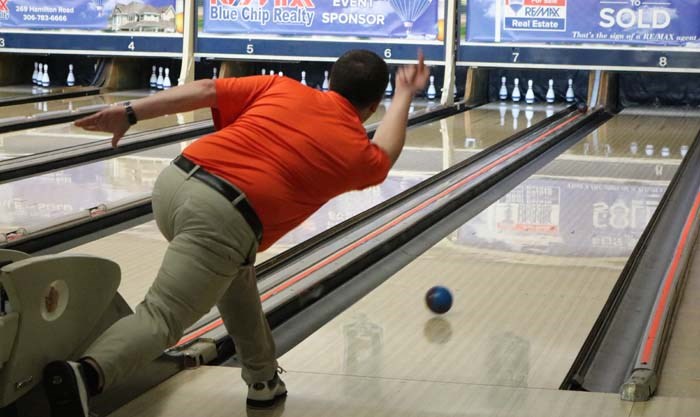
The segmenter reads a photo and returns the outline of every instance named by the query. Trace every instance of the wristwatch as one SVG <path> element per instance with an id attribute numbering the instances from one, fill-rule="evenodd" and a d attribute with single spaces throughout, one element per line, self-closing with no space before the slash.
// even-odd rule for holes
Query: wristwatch
<path id="1" fill-rule="evenodd" d="M 127 119 L 130 125 L 135 125 L 138 121 L 135 113 L 130 103 L 128 101 L 124 103 L 124 107 L 126 112 Z"/>

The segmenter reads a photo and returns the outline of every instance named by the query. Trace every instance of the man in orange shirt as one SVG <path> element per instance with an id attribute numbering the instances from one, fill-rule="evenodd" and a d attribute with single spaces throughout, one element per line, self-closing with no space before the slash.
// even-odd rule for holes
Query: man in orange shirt
<path id="1" fill-rule="evenodd" d="M 345 53 L 332 67 L 329 92 L 323 93 L 284 77 L 258 76 L 197 81 L 122 106 L 112 107 L 75 122 L 81 128 L 112 133 L 114 147 L 131 125 L 141 120 L 210 106 L 217 131 L 194 142 L 160 174 L 153 191 L 153 212 L 159 228 L 169 242 L 161 268 L 144 301 L 136 307 L 134 314 L 119 320 L 93 343 L 79 362 L 59 361 L 48 364 L 44 372 L 44 383 L 54 417 L 88 416 L 87 398 L 109 388 L 177 342 L 186 329 L 216 304 L 243 364 L 242 377 L 248 385 L 248 406 L 269 407 L 288 392 L 279 376 L 272 336 L 261 306 L 253 267 L 256 255 L 298 225 L 330 199 L 346 191 L 362 189 L 382 182 L 404 146 L 408 109 L 415 92 L 424 89 L 429 75 L 420 53 L 417 64 L 400 68 L 395 79 L 395 96 L 371 143 L 362 124 L 377 110 L 389 78 L 386 63 L 373 52 L 358 50 Z"/>

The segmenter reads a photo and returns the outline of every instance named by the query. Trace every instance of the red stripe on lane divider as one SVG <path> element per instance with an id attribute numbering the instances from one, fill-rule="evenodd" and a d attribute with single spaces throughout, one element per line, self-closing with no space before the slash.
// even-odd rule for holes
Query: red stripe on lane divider
<path id="1" fill-rule="evenodd" d="M 694 219 L 700 206 L 700 192 L 696 197 L 690 213 L 686 221 L 670 267 L 664 278 L 665 281 L 659 302 L 654 313 L 652 321 L 644 347 L 642 357 L 640 362 L 645 365 L 649 363 L 655 341 L 658 337 L 661 321 L 668 299 L 672 285 L 676 279 L 676 273 L 682 253 L 687 243 L 687 239 Z"/>
<path id="2" fill-rule="evenodd" d="M 580 113 L 559 125 L 550 129 L 531 141 L 490 163 L 410 210 L 405 212 L 390 222 L 384 225 L 338 251 L 261 295 L 261 301 L 264 302 L 326 266 L 397 225 L 404 220 L 469 182 L 477 178 L 513 156 L 521 153 L 542 141 L 548 136 L 558 131 L 580 118 L 584 114 Z M 218 327 L 224 322 L 220 318 L 208 325 L 182 338 L 176 346 L 185 344 Z"/>

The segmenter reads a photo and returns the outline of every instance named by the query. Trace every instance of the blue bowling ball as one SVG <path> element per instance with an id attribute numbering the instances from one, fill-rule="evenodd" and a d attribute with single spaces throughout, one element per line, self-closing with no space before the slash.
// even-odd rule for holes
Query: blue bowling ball
<path id="1" fill-rule="evenodd" d="M 425 297 L 426 303 L 429 309 L 435 313 L 439 314 L 443 314 L 450 310 L 453 300 L 452 295 L 446 287 L 442 286 L 434 286 L 428 290 Z"/>

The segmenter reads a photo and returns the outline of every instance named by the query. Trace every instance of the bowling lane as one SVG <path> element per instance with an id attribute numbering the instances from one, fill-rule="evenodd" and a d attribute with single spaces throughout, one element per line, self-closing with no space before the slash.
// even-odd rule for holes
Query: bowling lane
<path id="1" fill-rule="evenodd" d="M 107 105 L 129 100 L 133 100 L 150 95 L 152 92 L 145 90 L 135 90 L 131 91 L 125 91 L 96 95 L 44 101 L 39 102 L 5 106 L 0 113 L 0 124 L 12 121 L 17 122 L 35 116 L 39 116 L 47 113 L 52 114 L 65 113 L 79 110 L 86 107 L 93 106 Z"/>
<path id="2" fill-rule="evenodd" d="M 380 390 L 386 380 L 425 381 L 556 390 L 573 362 L 633 248 L 667 187 L 668 180 L 648 179 L 647 173 L 627 170 L 625 165 L 635 165 L 652 157 L 638 152 L 610 159 L 603 153 L 582 154 L 581 149 L 629 149 L 629 142 L 653 138 L 671 149 L 689 146 L 700 128 L 700 118 L 673 118 L 626 115 L 624 111 L 601 131 L 588 137 L 410 263 L 376 289 L 282 357 L 281 365 L 291 372 L 368 378 Z M 451 311 L 440 317 L 425 308 L 424 295 L 432 285 L 445 285 L 452 290 L 455 301 Z M 679 152 L 670 153 L 666 170 L 674 171 L 682 160 Z M 567 170 L 562 162 L 574 156 L 582 158 L 586 166 L 575 164 Z M 654 177 L 656 167 L 644 165 Z"/>
<path id="3" fill-rule="evenodd" d="M 22 156 L 46 152 L 107 139 L 112 135 L 100 132 L 90 132 L 76 126 L 71 122 L 52 125 L 0 134 L 0 159 L 10 159 Z M 200 109 L 195 111 L 168 115 L 153 119 L 142 121 L 131 127 L 128 134 L 132 135 L 195 122 L 210 120 L 211 114 L 208 109 Z"/>
<path id="4" fill-rule="evenodd" d="M 495 143 L 514 134 L 512 122 L 500 126 L 498 109 L 485 109 L 478 108 L 458 115 L 409 130 L 407 137 L 407 148 L 384 183 L 366 190 L 344 194 L 329 202 L 311 217 L 265 252 L 258 255 L 257 261 L 261 262 L 357 214 L 378 204 L 425 179 L 443 169 L 443 160 L 454 164 L 467 155 L 459 156 L 464 144 L 465 134 L 469 132 L 470 137 L 478 137 L 483 144 Z M 110 258 L 119 263 L 122 269 L 122 282 L 119 291 L 131 306 L 141 301 L 159 266 L 166 245 L 154 222 L 150 222 L 75 248 L 72 253 L 86 253 Z M 152 170 L 148 175 L 148 184 L 169 163 L 169 159 L 164 158 L 158 161 L 153 160 Z M 433 166 L 427 166 L 423 161 L 434 160 L 435 150 L 442 155 Z M 121 171 L 140 179 L 143 174 L 136 169 Z M 535 113 L 534 120 L 545 118 L 545 111 Z M 95 198 L 88 204 L 94 204 Z"/>
<path id="5" fill-rule="evenodd" d="M 96 87 L 75 86 L 73 87 L 60 86 L 44 88 L 31 85 L 12 85 L 8 86 L 0 86 L 0 106 L 7 105 L 13 105 L 9 102 L 16 100 L 21 100 L 34 97 L 39 98 L 43 96 L 51 97 L 49 96 L 53 95 L 73 93 L 83 91 L 92 91 L 96 90 Z"/>
<path id="6" fill-rule="evenodd" d="M 389 106 L 391 102 L 391 98 L 387 98 L 381 102 L 377 110 L 365 123 L 366 126 L 370 126 L 376 123 L 380 122 Z M 439 102 L 424 100 L 426 99 L 420 99 L 416 98 L 418 99 L 413 100 L 409 109 L 409 113 L 417 112 L 435 107 L 439 105 Z"/>

